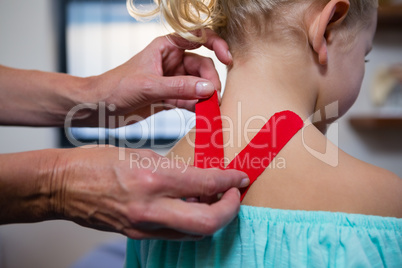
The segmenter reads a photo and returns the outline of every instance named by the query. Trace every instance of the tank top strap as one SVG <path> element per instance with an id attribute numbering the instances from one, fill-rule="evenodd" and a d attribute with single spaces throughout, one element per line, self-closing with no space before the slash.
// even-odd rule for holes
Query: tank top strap
<path id="1" fill-rule="evenodd" d="M 304 124 L 302 120 L 298 115 L 291 111 L 284 111 L 274 114 L 255 136 L 245 148 L 225 167 L 222 128 L 222 123 L 217 94 L 217 91 L 213 96 L 207 100 L 203 100 L 196 104 L 196 132 L 195 143 L 194 166 L 201 168 L 235 169 L 245 172 L 250 178 L 250 187 L 255 181 L 270 164 L 275 157 L 296 133 L 302 128 Z M 241 199 L 242 201 L 249 188 L 242 191 Z"/>

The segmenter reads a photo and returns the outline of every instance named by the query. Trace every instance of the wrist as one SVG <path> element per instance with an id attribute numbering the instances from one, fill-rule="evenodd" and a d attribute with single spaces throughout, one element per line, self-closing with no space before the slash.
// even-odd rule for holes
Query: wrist
<path id="1" fill-rule="evenodd" d="M 2 208 L 0 211 L 0 223 L 15 223 L 36 222 L 55 218 L 56 213 L 53 211 L 52 200 L 55 196 L 52 184 L 54 175 L 56 173 L 53 169 L 57 156 L 57 150 L 51 149 L 38 151 L 0 155 L 0 205 Z"/>
<path id="2" fill-rule="evenodd" d="M 45 220 L 58 219 L 63 218 L 64 208 L 64 203 L 62 198 L 63 194 L 65 167 L 63 164 L 63 152 L 67 150 L 59 149 L 42 150 L 41 159 L 36 178 L 37 184 L 37 191 L 42 198 L 42 215 Z"/>
<path id="3" fill-rule="evenodd" d="M 98 103 L 101 99 L 100 88 L 100 84 L 101 76 L 91 76 L 87 77 L 74 77 L 74 80 L 67 91 L 67 97 L 69 97 L 71 102 L 77 105 L 89 103 Z M 69 94 L 71 92 L 74 94 Z"/>
<path id="4" fill-rule="evenodd" d="M 102 101 L 106 105 L 108 105 L 107 101 L 109 96 L 107 94 L 110 92 L 104 92 L 103 88 L 108 87 L 112 87 L 110 79 L 105 79 L 104 75 L 98 75 L 100 76 L 95 76 L 83 78 L 76 78 L 75 85 L 70 88 L 65 95 L 69 100 L 70 105 L 69 106 L 65 113 L 64 124 L 65 127 L 73 126 L 80 127 L 99 127 L 99 106 Z M 74 93 L 69 94 L 70 90 Z"/>
<path id="5" fill-rule="evenodd" d="M 58 95 L 61 101 L 59 102 L 60 106 L 60 110 L 61 120 L 60 125 L 64 125 L 65 121 L 69 119 L 68 116 L 73 121 L 85 119 L 92 116 L 93 111 L 90 109 L 81 108 L 88 104 L 95 104 L 98 102 L 96 85 L 97 77 L 84 77 L 86 78 L 71 76 L 69 80 L 68 78 L 68 83 L 65 83 L 60 89 L 57 95 Z M 54 113 L 54 110 L 49 112 Z"/>

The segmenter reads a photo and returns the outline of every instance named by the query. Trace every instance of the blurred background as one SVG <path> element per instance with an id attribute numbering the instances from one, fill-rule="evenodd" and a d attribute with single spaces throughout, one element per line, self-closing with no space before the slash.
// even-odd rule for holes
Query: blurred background
<path id="1" fill-rule="evenodd" d="M 157 21 L 138 23 L 127 14 L 124 0 L 107 1 L 103 0 L 0 0 L 0 64 L 18 68 L 66 72 L 79 76 L 96 75 L 125 62 L 149 43 L 152 39 L 170 31 Z M 368 57 L 370 61 L 366 66 L 366 74 L 360 96 L 351 110 L 331 128 L 330 137 L 344 151 L 362 160 L 389 170 L 402 177 L 402 88 L 396 74 L 402 63 L 402 14 L 401 1 L 383 1 L 384 6 L 392 6 L 382 9 L 379 16 L 379 25 L 374 43 L 374 49 Z M 117 243 L 124 246 L 124 236 L 86 229 L 73 223 L 61 221 L 0 226 L 0 268 L 49 267 L 70 267 L 93 249 L 107 243 Z M 0 153 L 4 153 L 72 146 L 68 139 L 75 139 L 85 142 L 97 141 L 117 144 L 122 140 L 126 140 L 123 146 L 152 148 L 163 155 L 192 125 L 192 113 L 180 111 L 174 111 L 169 113 L 163 113 L 141 124 L 111 131 L 103 129 L 69 129 L 66 134 L 64 130 L 48 128 L 0 127 Z M 214 60 L 223 81 L 225 77 L 225 67 Z M 200 53 L 213 57 L 207 50 L 200 50 Z"/>

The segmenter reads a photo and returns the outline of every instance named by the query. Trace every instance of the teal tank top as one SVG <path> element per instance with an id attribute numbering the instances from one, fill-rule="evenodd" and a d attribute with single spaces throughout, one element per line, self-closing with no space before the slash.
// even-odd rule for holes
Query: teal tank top
<path id="1" fill-rule="evenodd" d="M 402 219 L 342 213 L 282 210 L 242 206 L 237 218 L 230 224 L 212 236 L 196 242 L 182 242 L 151 240 L 138 241 L 129 239 L 127 245 L 126 268 L 143 267 L 155 268 L 170 267 L 181 267 L 185 268 L 194 267 L 225 267 L 229 268 L 238 267 L 252 268 L 257 267 L 342 267 L 402 267 Z"/>

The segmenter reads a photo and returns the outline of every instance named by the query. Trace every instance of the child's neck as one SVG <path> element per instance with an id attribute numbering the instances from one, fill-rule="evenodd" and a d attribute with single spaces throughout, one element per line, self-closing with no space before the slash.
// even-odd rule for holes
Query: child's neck
<path id="1" fill-rule="evenodd" d="M 228 73 L 227 82 L 224 94 L 222 101 L 221 110 L 223 117 L 224 139 L 228 148 L 229 158 L 231 154 L 229 147 L 235 148 L 244 147 L 247 143 L 256 133 L 269 119 L 273 115 L 278 112 L 285 110 L 290 110 L 296 113 L 304 120 L 308 119 L 314 112 L 317 95 L 317 87 L 314 83 L 314 75 L 309 66 L 295 63 L 283 62 L 287 60 L 282 58 L 277 60 L 273 57 L 254 57 L 244 61 L 236 62 Z"/>
<path id="2" fill-rule="evenodd" d="M 317 86 L 314 79 L 314 73 L 307 64 L 284 62 L 288 59 L 276 59 L 272 57 L 254 57 L 242 62 L 236 62 L 228 73 L 227 82 L 221 109 L 233 110 L 233 105 L 241 105 L 242 109 L 242 117 L 259 115 L 271 117 L 274 113 L 287 109 L 296 113 L 304 119 L 306 119 L 313 114 L 317 97 Z"/>

